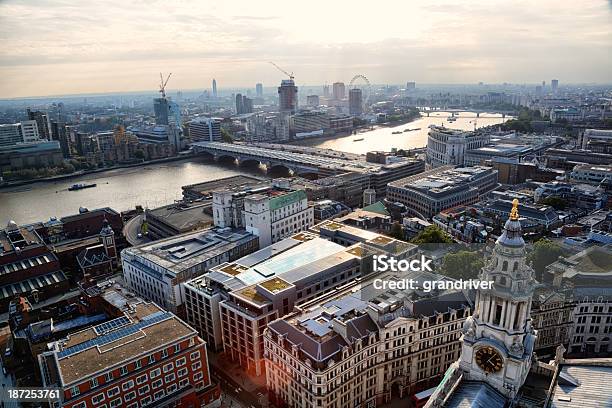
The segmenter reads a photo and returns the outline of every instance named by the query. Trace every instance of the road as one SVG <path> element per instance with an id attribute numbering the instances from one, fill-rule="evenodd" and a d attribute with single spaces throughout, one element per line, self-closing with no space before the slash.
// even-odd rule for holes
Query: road
<path id="1" fill-rule="evenodd" d="M 138 237 L 139 232 L 140 234 L 142 221 L 144 214 L 139 214 L 131 219 L 125 223 L 123 230 L 123 234 L 130 245 L 134 246 L 146 243 L 151 241 L 145 236 Z"/>

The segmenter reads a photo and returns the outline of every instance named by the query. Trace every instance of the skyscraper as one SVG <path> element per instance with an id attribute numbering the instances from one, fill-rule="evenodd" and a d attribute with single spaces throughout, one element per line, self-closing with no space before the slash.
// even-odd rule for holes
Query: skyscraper
<path id="1" fill-rule="evenodd" d="M 243 103 L 243 99 L 242 94 L 238 93 L 235 97 L 236 113 L 238 114 L 242 114 L 244 110 Z"/>
<path id="2" fill-rule="evenodd" d="M 28 120 L 35 120 L 38 128 L 39 137 L 47 140 L 51 140 L 51 127 L 49 119 L 47 114 L 43 112 L 39 111 L 33 111 L 28 108 L 27 109 Z"/>
<path id="3" fill-rule="evenodd" d="M 333 95 L 333 99 L 337 100 L 341 100 L 344 99 L 345 95 L 345 84 L 342 82 L 336 82 L 332 85 L 333 91 L 332 89 Z"/>
<path id="4" fill-rule="evenodd" d="M 287 80 L 282 80 L 281 85 L 278 89 L 279 99 L 279 110 L 282 112 L 289 112 L 293 113 L 297 110 L 298 100 L 298 90 L 293 79 L 285 79 Z"/>
<path id="5" fill-rule="evenodd" d="M 216 79 L 213 79 L 212 82 L 212 92 L 213 98 L 217 98 L 217 86 Z"/>
<path id="6" fill-rule="evenodd" d="M 167 98 L 155 98 L 154 103 L 155 123 L 158 125 L 169 125 L 169 102 Z"/>
<path id="7" fill-rule="evenodd" d="M 240 114 L 251 113 L 253 112 L 253 100 L 244 95 L 240 94 L 236 94 L 235 98 L 236 108 L 236 113 L 240 115 Z"/>
<path id="8" fill-rule="evenodd" d="M 355 88 L 349 90 L 349 114 L 355 116 L 360 116 L 363 112 L 362 92 L 361 89 Z"/>
<path id="9" fill-rule="evenodd" d="M 551 88 L 553 93 L 557 93 L 556 92 L 558 88 L 559 81 L 556 79 L 552 79 L 551 82 Z"/>
<path id="10" fill-rule="evenodd" d="M 325 84 L 323 88 L 323 95 L 325 98 L 329 98 L 330 94 L 330 89 L 329 85 Z"/>
<path id="11" fill-rule="evenodd" d="M 308 95 L 307 98 L 307 105 L 316 107 L 317 106 L 320 104 L 319 96 L 317 95 Z"/>
<path id="12" fill-rule="evenodd" d="M 408 91 L 413 90 L 416 88 L 416 83 L 414 82 L 407 82 L 406 86 L 406 90 Z"/>
<path id="13" fill-rule="evenodd" d="M 256 86 L 256 96 L 258 97 L 262 97 L 263 95 L 263 84 L 261 83 L 257 83 Z"/>

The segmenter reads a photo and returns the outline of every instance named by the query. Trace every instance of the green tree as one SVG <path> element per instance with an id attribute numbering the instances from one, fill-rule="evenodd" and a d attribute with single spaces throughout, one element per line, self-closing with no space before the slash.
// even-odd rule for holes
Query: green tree
<path id="1" fill-rule="evenodd" d="M 564 254 L 563 250 L 556 242 L 543 238 L 534 243 L 532 251 L 528 254 L 527 259 L 532 264 L 538 278 L 541 278 L 547 266 L 551 264 Z"/>
<path id="2" fill-rule="evenodd" d="M 552 207 L 557 210 L 564 210 L 567 206 L 567 202 L 563 199 L 559 197 L 549 196 L 551 197 L 547 197 L 540 202 L 543 204 L 548 205 Z"/>
<path id="3" fill-rule="evenodd" d="M 453 243 L 452 238 L 445 232 L 436 225 L 430 225 L 418 234 L 411 242 L 415 244 L 445 243 Z"/>
<path id="4" fill-rule="evenodd" d="M 474 279 L 478 277 L 478 273 L 484 265 L 484 261 L 482 255 L 474 251 L 462 250 L 454 253 L 449 253 L 444 256 L 441 272 L 443 275 L 458 279 Z"/>
<path id="5" fill-rule="evenodd" d="M 221 128 L 221 133 L 223 141 L 223 142 L 228 143 L 233 143 L 233 139 L 232 136 L 229 131 L 224 128 Z"/>
<path id="6" fill-rule="evenodd" d="M 400 240 L 404 240 L 405 239 L 403 229 L 400 223 L 396 221 L 392 226 L 391 230 L 389 234 L 392 237 Z"/>

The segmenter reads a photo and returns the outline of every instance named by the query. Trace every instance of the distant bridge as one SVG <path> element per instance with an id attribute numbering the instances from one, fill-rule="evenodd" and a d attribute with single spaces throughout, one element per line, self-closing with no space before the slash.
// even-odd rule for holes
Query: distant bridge
<path id="1" fill-rule="evenodd" d="M 431 112 L 445 112 L 454 113 L 465 112 L 476 113 L 476 116 L 462 116 L 460 117 L 475 118 L 479 118 L 481 113 L 501 114 L 503 119 L 507 115 L 511 115 L 513 116 L 517 114 L 518 110 L 506 110 L 486 109 L 464 108 L 445 108 L 441 107 L 427 108 L 420 107 L 419 112 L 426 113 L 429 118 Z"/>
<path id="2" fill-rule="evenodd" d="M 363 171 L 373 167 L 370 163 L 348 160 L 338 159 L 311 154 L 286 151 L 280 149 L 266 148 L 249 145 L 233 144 L 218 142 L 196 142 L 191 144 L 195 153 L 206 153 L 213 156 L 215 160 L 219 160 L 224 157 L 228 157 L 235 160 L 240 164 L 251 161 L 263 164 L 269 169 L 276 167 L 284 167 L 296 174 L 314 174 L 325 176 L 353 171 Z"/>

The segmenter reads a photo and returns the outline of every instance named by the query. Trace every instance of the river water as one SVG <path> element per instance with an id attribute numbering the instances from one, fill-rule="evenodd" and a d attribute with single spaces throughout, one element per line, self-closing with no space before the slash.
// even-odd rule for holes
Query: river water
<path id="1" fill-rule="evenodd" d="M 231 165 L 221 165 L 202 158 L 186 161 L 171 162 L 124 169 L 120 169 L 52 182 L 43 182 L 10 189 L 0 190 L 0 228 L 4 227 L 11 219 L 20 224 L 45 221 L 52 217 L 59 217 L 77 213 L 80 207 L 86 207 L 91 209 L 109 206 L 118 211 L 133 209 L 136 204 L 152 208 L 170 203 L 182 196 L 181 186 L 241 174 L 250 174 L 262 177 L 266 175 L 263 168 L 241 168 Z M 329 148 L 356 153 L 365 153 L 370 150 L 389 150 L 394 147 L 399 148 L 425 147 L 427 140 L 427 127 L 431 124 L 444 124 L 449 127 L 461 129 L 473 129 L 475 119 L 478 127 L 501 123 L 505 120 L 499 115 L 482 115 L 477 120 L 474 113 L 463 112 L 454 123 L 447 122 L 448 113 L 437 112 L 409 123 L 395 127 L 382 127 L 355 135 L 333 139 L 319 139 L 303 141 L 299 144 Z M 74 191 L 66 190 L 70 185 L 81 182 L 96 183 L 98 187 Z M 395 135 L 390 133 L 408 128 L 422 128 L 419 130 Z M 357 138 L 364 138 L 364 141 L 353 142 Z"/>

